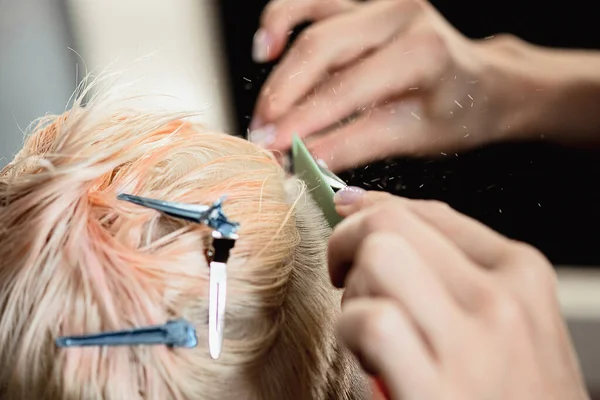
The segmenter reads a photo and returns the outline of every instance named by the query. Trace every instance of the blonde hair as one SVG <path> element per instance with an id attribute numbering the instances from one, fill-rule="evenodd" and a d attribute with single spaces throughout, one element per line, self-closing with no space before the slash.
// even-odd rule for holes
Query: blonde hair
<path id="1" fill-rule="evenodd" d="M 0 399 L 359 399 L 367 395 L 364 378 L 352 359 L 338 343 L 333 329 L 341 295 L 330 286 L 326 270 L 326 241 L 330 231 L 299 180 L 287 179 L 272 155 L 244 140 L 219 133 L 206 132 L 201 126 L 185 121 L 187 114 L 142 112 L 105 95 L 93 99 L 84 108 L 79 100 L 63 115 L 42 118 L 13 162 L 0 173 L 0 366 Z M 241 222 L 240 236 L 229 260 L 225 343 L 223 355 L 216 361 L 210 359 L 207 346 L 208 265 L 204 254 L 209 236 L 206 228 L 173 220 L 146 209 L 116 200 L 118 194 L 124 192 L 165 200 L 207 204 L 227 194 L 224 208 L 230 219 Z M 53 341 L 60 336 L 124 329 L 163 323 L 175 317 L 185 317 L 197 327 L 199 346 L 193 349 L 172 349 L 156 346 L 57 349 Z"/>

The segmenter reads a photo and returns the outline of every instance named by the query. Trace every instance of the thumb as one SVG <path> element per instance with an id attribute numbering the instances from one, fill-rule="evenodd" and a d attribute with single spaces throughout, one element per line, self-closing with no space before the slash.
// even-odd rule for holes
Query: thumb
<path id="1" fill-rule="evenodd" d="M 334 197 L 334 201 L 338 214 L 343 217 L 346 217 L 368 207 L 383 201 L 387 201 L 394 197 L 389 193 L 378 191 L 366 191 L 363 189 L 356 187 L 349 186 L 337 192 Z"/>

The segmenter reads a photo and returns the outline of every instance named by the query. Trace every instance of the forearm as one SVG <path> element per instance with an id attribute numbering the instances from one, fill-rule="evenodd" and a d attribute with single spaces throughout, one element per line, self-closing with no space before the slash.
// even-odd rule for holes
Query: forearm
<path id="1" fill-rule="evenodd" d="M 509 37 L 496 40 L 492 39 L 481 44 L 485 49 L 490 89 L 502 109 L 498 125 L 497 139 L 532 139 L 545 138 L 566 144 L 581 145 L 600 145 L 600 52 L 594 51 L 562 50 L 544 48 L 528 44 L 517 39 Z"/>

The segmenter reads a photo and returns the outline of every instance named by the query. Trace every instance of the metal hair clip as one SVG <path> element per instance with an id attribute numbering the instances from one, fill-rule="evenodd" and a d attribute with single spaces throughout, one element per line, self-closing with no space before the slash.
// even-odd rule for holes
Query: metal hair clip
<path id="1" fill-rule="evenodd" d="M 120 194 L 117 198 L 121 200 L 159 211 L 172 217 L 182 219 L 191 222 L 204 224 L 221 233 L 222 235 L 227 237 L 234 234 L 239 228 L 239 224 L 228 220 L 222 210 L 222 203 L 225 198 L 224 196 L 209 206 L 165 201 L 148 198 L 126 194 Z"/>
<path id="2" fill-rule="evenodd" d="M 170 202 L 151 199 L 121 193 L 117 198 L 160 211 L 170 216 L 197 223 L 205 224 L 213 229 L 212 235 L 213 239 L 212 245 L 208 252 L 210 266 L 209 313 L 209 347 L 211 356 L 214 360 L 219 358 L 222 350 L 224 330 L 224 323 L 227 287 L 227 262 L 229 258 L 230 252 L 238 238 L 237 232 L 239 224 L 231 221 L 227 218 L 222 209 L 223 197 L 210 206 Z"/>
<path id="3" fill-rule="evenodd" d="M 156 345 L 165 345 L 171 347 L 177 347 L 192 348 L 197 346 L 197 340 L 195 328 L 190 323 L 183 319 L 170 321 L 165 324 L 161 325 L 117 331 L 86 335 L 61 337 L 56 340 L 57 347 L 106 346 Z"/>
<path id="4" fill-rule="evenodd" d="M 227 262 L 229 257 L 230 251 L 234 246 L 237 235 L 233 237 L 226 237 L 217 231 L 212 231 L 213 242 L 208 254 L 210 261 L 209 316 L 209 348 L 212 359 L 218 359 L 222 350 L 223 342 L 226 299 L 227 287 Z"/>

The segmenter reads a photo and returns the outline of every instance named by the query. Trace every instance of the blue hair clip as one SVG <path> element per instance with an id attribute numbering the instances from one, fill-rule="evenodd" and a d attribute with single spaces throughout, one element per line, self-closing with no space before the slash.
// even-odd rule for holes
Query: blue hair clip
<path id="1" fill-rule="evenodd" d="M 198 342 L 195 329 L 190 323 L 183 319 L 179 319 L 160 325 L 119 331 L 107 332 L 85 335 L 60 337 L 55 341 L 58 347 L 108 346 L 158 345 L 165 345 L 171 347 L 176 347 L 191 348 L 196 347 Z"/>
<path id="2" fill-rule="evenodd" d="M 227 218 L 222 209 L 222 204 L 226 197 L 224 196 L 209 206 L 165 201 L 148 198 L 127 194 L 120 194 L 117 198 L 120 200 L 127 201 L 134 204 L 159 211 L 172 217 L 206 225 L 218 232 L 224 237 L 234 237 L 239 227 L 239 223 L 233 222 Z"/>

